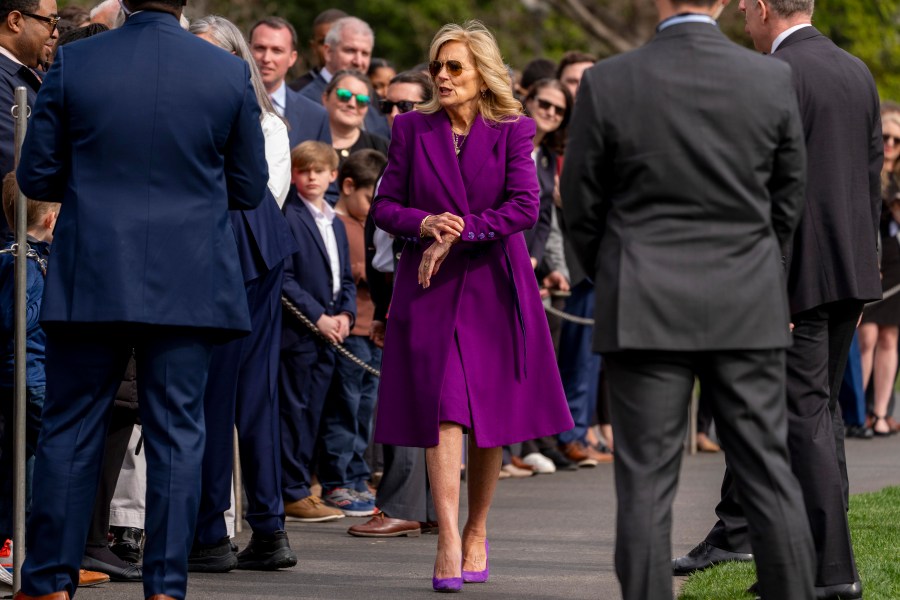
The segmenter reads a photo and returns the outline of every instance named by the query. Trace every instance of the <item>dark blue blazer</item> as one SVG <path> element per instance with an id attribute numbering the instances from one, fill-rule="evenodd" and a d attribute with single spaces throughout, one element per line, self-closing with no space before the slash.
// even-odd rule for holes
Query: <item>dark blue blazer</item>
<path id="1" fill-rule="evenodd" d="M 256 209 L 230 212 L 232 224 L 234 230 L 241 269 L 245 283 L 253 280 L 282 265 L 285 259 L 298 250 L 298 246 L 284 216 L 271 193 L 267 189 L 265 199 Z"/>
<path id="2" fill-rule="evenodd" d="M 62 202 L 42 309 L 42 322 L 126 322 L 209 328 L 220 332 L 247 332 L 250 327 L 244 285 L 228 209 L 253 209 L 264 199 L 268 177 L 260 114 L 245 62 L 183 30 L 174 15 L 147 10 L 131 16 L 121 28 L 61 48 L 38 95 L 17 174 L 22 191 L 31 198 Z"/>
<path id="3" fill-rule="evenodd" d="M 367 131 L 381 136 L 390 141 L 391 136 L 391 132 L 385 116 L 379 110 L 376 101 L 369 106 L 364 122 L 364 126 Z M 322 95 L 327 85 L 326 82 L 320 73 L 316 73 L 315 78 L 297 93 L 315 102 L 322 106 Z"/>
<path id="4" fill-rule="evenodd" d="M 33 107 L 36 96 L 41 83 L 37 76 L 28 68 L 16 63 L 4 55 L 0 53 L 0 178 L 14 169 L 15 137 L 15 120 L 10 110 L 15 103 L 15 88 L 21 86 L 26 88 L 28 105 Z M 0 219 L 0 240 L 4 239 L 9 229 L 5 219 Z"/>
<path id="5" fill-rule="evenodd" d="M 283 208 L 284 213 L 300 249 L 286 260 L 283 293 L 306 316 L 315 324 L 323 314 L 335 315 L 345 312 L 351 314 L 351 328 L 356 316 L 356 289 L 351 272 L 348 241 L 344 225 L 338 217 L 334 219 L 333 226 L 339 252 L 341 275 L 341 290 L 337 298 L 333 300 L 331 268 L 324 241 L 312 216 L 303 201 L 295 191 L 291 190 Z M 316 337 L 292 315 L 285 315 L 282 339 L 282 348 L 296 351 L 313 348 Z"/>
<path id="6" fill-rule="evenodd" d="M 314 102 L 303 96 L 298 92 L 286 87 L 286 96 L 284 116 L 290 125 L 288 133 L 290 146 L 292 149 L 301 142 L 309 140 L 320 141 L 331 145 L 332 141 L 328 116 L 327 112 L 321 104 Z"/>

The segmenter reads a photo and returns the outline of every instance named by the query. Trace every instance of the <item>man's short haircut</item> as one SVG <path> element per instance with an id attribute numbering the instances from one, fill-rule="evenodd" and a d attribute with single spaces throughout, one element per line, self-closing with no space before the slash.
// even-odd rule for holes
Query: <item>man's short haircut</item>
<path id="1" fill-rule="evenodd" d="M 339 158 L 332 146 L 323 142 L 309 140 L 301 143 L 292 149 L 291 154 L 291 160 L 292 168 L 300 170 L 304 170 L 316 167 L 324 167 L 331 171 L 337 170 L 339 162 Z"/>
<path id="2" fill-rule="evenodd" d="M 782 17 L 789 17 L 796 14 L 813 15 L 815 0 L 767 0 L 770 7 L 774 12 Z"/>
<path id="3" fill-rule="evenodd" d="M 356 17 L 350 16 L 336 20 L 325 36 L 325 45 L 334 46 L 340 42 L 345 29 L 360 32 L 371 38 L 374 47 L 375 34 L 368 23 Z"/>
<path id="4" fill-rule="evenodd" d="M 419 71 L 412 70 L 399 73 L 391 79 L 389 85 L 397 83 L 403 83 L 420 85 L 422 93 L 422 103 L 428 102 L 432 99 L 434 87 L 433 80 L 427 75 Z"/>
<path id="5" fill-rule="evenodd" d="M 137 12 L 139 10 L 143 10 L 143 7 L 151 4 L 179 10 L 184 7 L 184 0 L 130 0 L 130 4 L 133 12 Z M 120 15 L 124 19 L 123 11 L 120 11 Z"/>
<path id="6" fill-rule="evenodd" d="M 522 89 L 527 90 L 537 81 L 543 79 L 551 79 L 556 78 L 557 70 L 557 66 L 555 62 L 546 58 L 536 58 L 531 61 L 523 68 L 520 83 Z"/>
<path id="7" fill-rule="evenodd" d="M 15 231 L 15 218 L 16 204 L 19 193 L 19 189 L 15 175 L 15 171 L 5 174 L 2 184 L 2 197 L 3 211 L 10 229 Z M 60 204 L 51 202 L 41 202 L 29 199 L 28 198 L 26 206 L 26 227 L 31 228 L 37 225 L 47 212 L 59 210 Z"/>
<path id="8" fill-rule="evenodd" d="M 339 189 L 347 178 L 351 180 L 356 188 L 362 188 L 374 186 L 387 162 L 387 158 L 381 152 L 371 149 L 365 149 L 352 153 L 341 166 L 338 178 Z"/>
<path id="9" fill-rule="evenodd" d="M 719 0 L 672 0 L 673 9 L 685 5 L 704 7 L 710 7 Z"/>
<path id="10" fill-rule="evenodd" d="M 340 9 L 330 8 L 318 14 L 312 23 L 313 29 L 314 29 L 323 24 L 331 24 L 342 18 L 349 16 L 346 12 Z"/>
<path id="11" fill-rule="evenodd" d="M 39 0 L 0 0 L 0 18 L 5 18 L 9 13 L 14 11 L 35 13 L 39 7 Z"/>
<path id="12" fill-rule="evenodd" d="M 248 42 L 252 41 L 254 30 L 261 25 L 263 25 L 277 30 L 286 29 L 289 31 L 291 39 L 291 50 L 296 51 L 298 47 L 298 35 L 294 26 L 289 22 L 283 18 L 275 16 L 270 16 L 259 20 L 250 28 L 248 36 Z"/>
<path id="13" fill-rule="evenodd" d="M 561 80 L 563 71 L 569 66 L 580 63 L 593 63 L 597 62 L 597 58 L 593 55 L 578 51 L 571 51 L 564 54 L 559 63 L 556 73 L 556 78 Z"/>

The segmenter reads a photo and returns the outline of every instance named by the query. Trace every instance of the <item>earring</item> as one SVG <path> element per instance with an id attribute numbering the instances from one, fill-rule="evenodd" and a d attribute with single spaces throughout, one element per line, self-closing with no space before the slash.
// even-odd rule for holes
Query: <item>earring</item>
<path id="1" fill-rule="evenodd" d="M 482 89 L 481 94 L 482 99 L 486 98 L 486 96 L 487 90 L 483 90 Z"/>

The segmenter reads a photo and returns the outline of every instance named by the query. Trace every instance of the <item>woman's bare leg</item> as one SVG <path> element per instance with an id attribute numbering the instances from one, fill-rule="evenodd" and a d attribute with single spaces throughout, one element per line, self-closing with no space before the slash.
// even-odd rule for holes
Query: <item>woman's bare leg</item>
<path id="1" fill-rule="evenodd" d="M 896 374 L 898 357 L 898 326 L 882 326 L 879 330 L 876 351 L 874 361 L 874 373 L 873 377 L 874 391 L 874 415 L 885 417 L 894 387 L 894 378 Z M 891 429 L 882 419 L 872 425 L 878 433 L 888 433 Z"/>
<path id="2" fill-rule="evenodd" d="M 443 421 L 440 425 L 439 442 L 437 446 L 426 449 L 426 461 L 432 495 L 439 528 L 437 552 L 434 569 L 434 576 L 438 578 L 461 577 L 461 560 L 462 552 L 459 525 L 460 473 L 463 434 L 461 425 Z"/>
<path id="3" fill-rule="evenodd" d="M 470 436 L 467 476 L 468 504 L 468 517 L 463 531 L 462 546 L 464 559 L 462 569 L 468 571 L 483 571 L 486 565 L 485 544 L 487 519 L 497 483 L 502 461 L 502 447 L 478 448 L 474 442 L 474 436 Z"/>

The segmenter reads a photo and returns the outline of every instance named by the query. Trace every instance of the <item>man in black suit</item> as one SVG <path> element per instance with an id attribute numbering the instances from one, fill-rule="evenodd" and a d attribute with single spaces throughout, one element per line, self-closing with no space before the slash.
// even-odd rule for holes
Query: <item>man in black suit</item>
<path id="1" fill-rule="evenodd" d="M 687 425 L 687 408 L 696 375 L 714 400 L 713 411 L 750 520 L 761 594 L 767 599 L 811 600 L 813 593 L 814 551 L 800 487 L 789 467 L 785 405 L 785 348 L 791 344 L 783 258 L 802 211 L 806 160 L 798 108 L 788 65 L 761 57 L 726 40 L 713 19 L 729 0 L 656 0 L 661 19 L 656 36 L 641 49 L 602 61 L 585 73 L 578 94 L 561 182 L 565 221 L 581 263 L 596 283 L 594 346 L 607 363 L 616 449 L 617 523 L 616 568 L 625 600 L 668 600 L 673 596 L 670 561 L 671 512 Z"/>
<path id="2" fill-rule="evenodd" d="M 877 233 L 881 202 L 880 173 L 883 157 L 878 93 L 871 75 L 863 62 L 845 52 L 811 26 L 814 0 L 741 0 L 740 7 L 746 17 L 746 28 L 758 50 L 790 64 L 805 131 L 809 173 L 805 209 L 788 258 L 788 289 L 795 342 L 787 355 L 787 389 L 789 420 L 789 444 L 792 467 L 802 486 L 817 553 L 816 599 L 853 599 L 863 597 L 852 549 L 847 519 L 848 487 L 844 447 L 844 428 L 837 400 L 851 341 L 864 302 L 882 296 L 877 259 Z M 674 573 L 684 574 L 749 552 L 746 521 L 730 473 L 726 472 L 722 499 L 716 510 L 719 520 L 704 540 L 686 556 L 673 560 Z"/>

